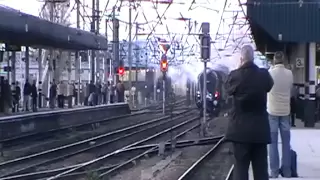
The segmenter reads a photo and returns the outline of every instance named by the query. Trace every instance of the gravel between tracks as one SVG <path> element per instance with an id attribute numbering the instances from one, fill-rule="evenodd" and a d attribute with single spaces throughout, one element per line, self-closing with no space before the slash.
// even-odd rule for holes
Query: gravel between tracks
<path id="1" fill-rule="evenodd" d="M 211 148 L 212 148 L 212 145 L 207 145 L 203 146 L 195 146 L 179 149 L 174 152 L 180 152 L 181 155 L 172 160 L 168 165 L 154 176 L 152 180 L 174 180 L 178 179 L 181 174 L 187 169 Z M 148 169 L 153 166 L 156 166 L 159 161 L 155 161 L 154 159 L 159 159 L 159 157 L 153 157 L 149 159 L 144 159 L 142 163 L 140 163 L 136 166 L 121 173 L 113 177 L 112 180 L 150 180 L 152 179 L 143 179 L 142 174 L 143 170 Z M 228 121 L 226 117 L 219 117 L 212 120 L 208 122 L 208 136 L 216 136 L 224 134 Z M 192 139 L 199 138 L 199 128 L 198 128 L 191 131 L 185 135 L 182 139 Z M 220 161 L 217 165 L 221 165 Z"/>

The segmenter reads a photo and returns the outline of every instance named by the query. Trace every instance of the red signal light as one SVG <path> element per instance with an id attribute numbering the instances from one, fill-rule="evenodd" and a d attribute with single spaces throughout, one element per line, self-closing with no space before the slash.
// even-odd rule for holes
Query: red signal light
<path id="1" fill-rule="evenodd" d="M 216 99 L 217 98 L 219 97 L 219 92 L 217 90 L 214 95 Z"/>
<path id="2" fill-rule="evenodd" d="M 122 76 L 122 74 L 123 76 L 125 71 L 123 67 L 119 67 L 118 70 L 118 74 Z"/>
<path id="3" fill-rule="evenodd" d="M 162 72 L 166 72 L 168 69 L 168 64 L 167 60 L 162 60 L 160 66 Z"/>

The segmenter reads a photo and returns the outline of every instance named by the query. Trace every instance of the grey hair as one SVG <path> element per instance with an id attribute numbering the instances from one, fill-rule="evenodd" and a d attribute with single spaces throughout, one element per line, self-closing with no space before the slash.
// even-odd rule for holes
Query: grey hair
<path id="1" fill-rule="evenodd" d="M 244 62 L 254 61 L 254 50 L 252 46 L 250 45 L 244 45 L 241 49 L 241 56 Z"/>
<path id="2" fill-rule="evenodd" d="M 274 64 L 283 64 L 284 62 L 284 53 L 280 51 L 276 51 L 278 52 L 275 52 L 274 57 Z"/>

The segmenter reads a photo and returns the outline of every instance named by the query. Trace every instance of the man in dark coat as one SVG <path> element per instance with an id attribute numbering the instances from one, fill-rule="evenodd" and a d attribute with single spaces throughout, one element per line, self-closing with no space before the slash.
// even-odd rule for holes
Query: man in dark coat
<path id="1" fill-rule="evenodd" d="M 271 140 L 270 135 L 270 128 L 268 120 L 268 114 L 266 110 L 267 94 L 271 89 L 273 85 L 273 81 L 272 78 L 266 69 L 261 69 L 254 64 L 254 49 L 249 45 L 245 45 L 241 51 L 241 64 L 239 68 L 231 72 L 228 78 L 226 85 L 228 95 L 232 97 L 233 103 L 230 119 L 226 135 L 226 139 L 232 143 L 233 147 L 235 163 L 233 176 L 235 180 L 248 180 L 248 170 L 251 161 L 252 164 L 254 180 L 268 180 L 267 144 L 269 144 Z"/>
<path id="2" fill-rule="evenodd" d="M 51 109 L 54 109 L 55 107 L 55 103 L 57 95 L 57 86 L 54 79 L 53 80 L 50 87 L 49 94 L 49 105 Z"/>
<path id="3" fill-rule="evenodd" d="M 32 104 L 32 108 L 33 112 L 36 112 L 37 110 L 37 100 L 38 94 L 37 90 L 36 81 L 34 80 L 32 85 L 31 88 L 31 92 Z"/>

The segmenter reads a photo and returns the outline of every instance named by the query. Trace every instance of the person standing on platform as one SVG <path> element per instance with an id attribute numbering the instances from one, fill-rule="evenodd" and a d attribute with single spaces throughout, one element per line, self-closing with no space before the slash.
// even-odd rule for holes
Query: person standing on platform
<path id="1" fill-rule="evenodd" d="M 64 104 L 64 89 L 63 85 L 64 87 L 62 80 L 58 85 L 58 96 L 57 100 L 58 102 L 58 106 L 59 108 L 63 108 Z"/>
<path id="2" fill-rule="evenodd" d="M 274 85 L 270 92 L 268 93 L 267 110 L 269 114 L 269 120 L 271 131 L 271 143 L 269 146 L 269 157 L 271 173 L 270 176 L 272 178 L 277 178 L 279 175 L 279 170 L 280 166 L 279 162 L 278 141 L 278 131 L 280 130 L 281 139 L 282 145 L 282 172 L 284 177 L 291 177 L 291 164 L 290 141 L 290 112 L 291 114 L 290 106 L 291 90 L 293 86 L 293 75 L 290 70 L 285 68 L 284 63 L 284 56 L 283 52 L 276 52 L 274 56 L 274 68 L 269 70 L 269 72 L 272 77 L 274 81 Z"/>
<path id="3" fill-rule="evenodd" d="M 53 80 L 50 87 L 49 94 L 49 105 L 51 109 L 54 109 L 55 107 L 55 103 L 57 96 L 57 86 L 54 79 Z"/>
<path id="4" fill-rule="evenodd" d="M 4 112 L 5 114 L 9 114 L 10 110 L 8 109 L 11 109 L 13 103 L 12 102 L 13 98 L 12 100 L 12 94 L 10 85 L 8 80 L 4 80 Z"/>
<path id="5" fill-rule="evenodd" d="M 72 104 L 76 104 L 77 103 L 81 101 L 79 100 L 78 99 L 78 93 L 80 93 L 80 89 L 77 89 L 76 85 L 75 84 L 75 83 L 70 84 L 72 85 L 73 89 Z"/>
<path id="6" fill-rule="evenodd" d="M 70 84 L 66 83 L 63 82 L 62 85 L 63 83 L 63 97 L 62 108 L 64 108 L 65 104 L 66 99 L 67 101 L 68 93 L 68 85 Z"/>
<path id="7" fill-rule="evenodd" d="M 86 83 L 83 87 L 84 101 L 84 105 L 87 106 L 88 106 L 88 100 L 90 93 L 90 87 L 88 83 Z"/>
<path id="8" fill-rule="evenodd" d="M 16 90 L 15 96 L 15 100 L 16 104 L 15 102 L 15 107 L 14 107 L 17 113 L 18 112 L 19 112 L 20 105 L 21 95 L 21 89 L 19 85 L 19 84 L 18 80 L 15 85 L 15 92 Z"/>
<path id="9" fill-rule="evenodd" d="M 95 105 L 95 103 L 96 88 L 96 87 L 93 81 L 90 81 L 89 88 L 89 95 L 88 99 L 90 99 L 90 104 L 88 105 L 93 106 Z M 89 103 L 89 100 L 88 101 Z"/>
<path id="10" fill-rule="evenodd" d="M 72 108 L 73 99 L 74 93 L 74 87 L 72 83 L 70 82 L 69 84 L 68 82 L 67 95 L 68 108 Z"/>
<path id="11" fill-rule="evenodd" d="M 112 82 L 111 81 L 108 85 L 109 97 L 110 95 L 109 100 L 110 104 L 114 103 L 115 99 L 115 88 Z"/>
<path id="12" fill-rule="evenodd" d="M 107 104 L 108 100 L 108 87 L 106 83 L 104 83 L 102 89 L 103 99 L 103 103 L 106 104 Z"/>
<path id="13" fill-rule="evenodd" d="M 96 82 L 95 87 L 96 90 L 95 95 L 96 93 L 95 100 L 95 104 L 98 105 L 101 103 L 101 83 L 100 82 Z"/>
<path id="14" fill-rule="evenodd" d="M 119 80 L 119 81 L 116 86 L 116 90 L 118 102 L 124 102 L 124 96 L 125 88 L 123 83 Z"/>
<path id="15" fill-rule="evenodd" d="M 31 90 L 32 106 L 32 111 L 35 112 L 37 111 L 37 100 L 38 94 L 36 84 L 36 80 L 34 80 L 32 86 L 31 85 Z"/>
<path id="16" fill-rule="evenodd" d="M 28 79 L 26 79 L 26 80 L 23 91 L 24 99 L 24 111 L 29 111 L 29 105 L 30 107 L 29 102 L 31 94 L 31 84 L 30 84 Z"/>
<path id="17" fill-rule="evenodd" d="M 239 68 L 231 72 L 226 83 L 226 88 L 228 95 L 232 98 L 233 102 L 231 113 L 226 135 L 226 140 L 231 142 L 233 147 L 234 163 L 234 169 L 233 176 L 234 180 L 249 180 L 249 165 L 252 164 L 254 180 L 269 180 L 268 170 L 267 145 L 271 141 L 270 136 L 270 128 L 268 120 L 268 115 L 266 110 L 267 98 L 267 94 L 271 89 L 273 85 L 273 81 L 267 69 L 262 69 L 254 64 L 254 49 L 249 45 L 244 45 L 241 50 L 241 56 Z"/>

